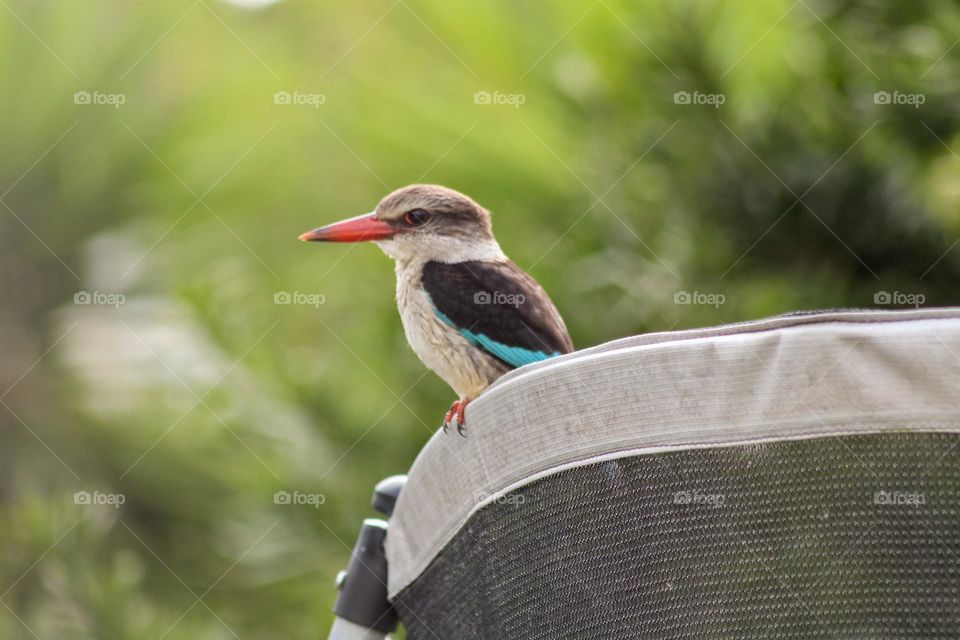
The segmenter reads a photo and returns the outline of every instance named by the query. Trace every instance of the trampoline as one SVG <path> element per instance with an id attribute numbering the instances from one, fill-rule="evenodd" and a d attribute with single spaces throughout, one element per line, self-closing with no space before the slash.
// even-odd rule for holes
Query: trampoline
<path id="1" fill-rule="evenodd" d="M 469 406 L 469 437 L 436 434 L 417 457 L 386 523 L 378 523 L 379 537 L 366 545 L 386 558 L 378 581 L 382 599 L 378 623 L 343 606 L 337 610 L 356 637 L 382 637 L 396 617 L 411 640 L 698 638 L 956 638 L 960 630 L 960 308 L 899 311 L 838 311 L 782 316 L 742 324 L 631 337 L 519 369 L 503 377 Z M 359 571 L 352 564 L 346 583 Z"/>

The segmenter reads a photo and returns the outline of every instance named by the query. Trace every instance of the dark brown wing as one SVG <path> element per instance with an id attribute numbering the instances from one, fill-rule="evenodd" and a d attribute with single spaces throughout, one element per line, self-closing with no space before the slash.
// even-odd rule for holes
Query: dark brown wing
<path id="1" fill-rule="evenodd" d="M 561 317 L 549 297 L 535 280 L 510 261 L 494 262 L 468 261 L 452 264 L 429 262 L 424 266 L 421 280 L 439 318 L 457 330 L 471 343 L 513 368 L 573 351 L 573 346 Z"/>

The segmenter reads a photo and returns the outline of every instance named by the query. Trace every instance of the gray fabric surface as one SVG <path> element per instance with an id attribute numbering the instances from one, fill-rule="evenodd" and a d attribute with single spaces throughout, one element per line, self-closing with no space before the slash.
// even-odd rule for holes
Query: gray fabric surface
<path id="1" fill-rule="evenodd" d="M 784 440 L 719 447 L 699 447 L 647 453 L 573 467 L 525 485 L 476 511 L 420 576 L 393 599 L 408 640 L 584 640 L 693 640 L 954 639 L 960 637 L 960 589 L 956 553 L 960 540 L 960 433 L 887 432 Z"/>
<path id="2" fill-rule="evenodd" d="M 714 447 L 761 440 L 779 440 L 874 432 L 885 430 L 953 431 L 960 413 L 956 399 L 960 384 L 960 309 L 933 309 L 901 312 L 850 311 L 780 317 L 729 326 L 628 338 L 528 367 L 507 375 L 471 404 L 467 412 L 469 438 L 437 433 L 418 456 L 390 523 L 387 545 L 391 596 L 415 580 L 476 510 L 512 489 L 567 468 L 628 455 L 679 448 Z"/>

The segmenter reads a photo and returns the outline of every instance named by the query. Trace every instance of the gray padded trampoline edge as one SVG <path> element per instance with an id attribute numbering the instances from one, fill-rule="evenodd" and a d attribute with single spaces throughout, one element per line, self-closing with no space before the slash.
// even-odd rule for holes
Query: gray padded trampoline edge
<path id="1" fill-rule="evenodd" d="M 417 578 L 475 512 L 508 492 L 565 469 L 609 459 L 694 447 L 734 446 L 771 440 L 816 438 L 855 433 L 873 433 L 891 428 L 934 431 L 954 431 L 960 415 L 949 403 L 937 404 L 945 375 L 956 377 L 960 347 L 960 308 L 882 312 L 851 311 L 779 317 L 748 323 L 626 338 L 517 370 L 505 376 L 473 403 L 468 411 L 469 437 L 464 439 L 436 434 L 416 459 L 393 517 L 387 539 L 390 596 L 396 595 Z M 817 370 L 817 355 L 834 354 L 819 382 L 827 382 L 836 398 L 817 397 L 817 402 L 834 401 L 843 409 L 792 419 L 743 419 L 737 424 L 706 424 L 715 413 L 722 417 L 728 409 L 722 402 L 690 407 L 667 406 L 674 396 L 691 390 L 699 367 L 730 381 L 746 383 L 746 409 L 769 411 L 770 395 L 801 391 L 791 375 Z M 662 423 L 655 413 L 627 409 L 613 415 L 634 427 L 613 437 L 611 428 L 585 426 L 554 408 L 582 391 L 567 389 L 571 382 L 589 386 L 588 379 L 577 380 L 579 370 L 599 375 L 619 370 L 629 381 L 666 389 Z M 842 387 L 855 373 L 869 374 L 877 379 L 856 381 L 848 402 L 863 402 L 875 385 L 884 401 L 908 403 L 906 410 L 852 410 L 846 406 Z M 912 356 L 925 360 L 923 367 L 891 367 L 891 357 L 906 357 L 912 344 L 917 350 Z M 617 381 L 605 380 L 599 393 L 622 393 L 640 400 L 639 389 L 616 389 Z M 675 437 L 655 427 L 672 421 L 689 426 Z M 706 426 L 690 429 L 699 409 Z M 851 346 L 865 343 L 865 348 L 850 354 Z M 836 366 L 847 356 L 851 356 L 845 367 Z M 892 391 L 903 393 L 902 399 L 889 396 Z M 758 392 L 761 383 L 772 388 Z M 599 412 L 590 418 L 603 421 Z"/>

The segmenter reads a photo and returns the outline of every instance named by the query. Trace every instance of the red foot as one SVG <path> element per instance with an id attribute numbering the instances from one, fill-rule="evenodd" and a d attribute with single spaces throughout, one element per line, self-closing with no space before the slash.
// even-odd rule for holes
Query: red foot
<path id="1" fill-rule="evenodd" d="M 469 400 L 457 400 L 451 406 L 445 416 L 442 427 L 445 434 L 452 423 L 455 424 L 459 434 L 465 437 L 465 417 L 464 413 L 467 405 L 469 404 Z"/>
<path id="2" fill-rule="evenodd" d="M 459 409 L 460 401 L 458 400 L 451 404 L 450 408 L 446 414 L 442 424 L 442 428 L 445 434 L 447 432 L 451 422 Z"/>

